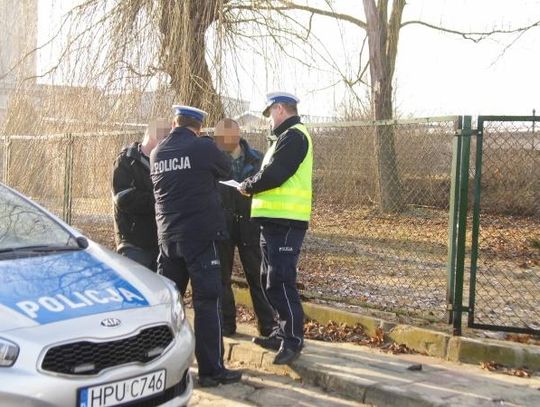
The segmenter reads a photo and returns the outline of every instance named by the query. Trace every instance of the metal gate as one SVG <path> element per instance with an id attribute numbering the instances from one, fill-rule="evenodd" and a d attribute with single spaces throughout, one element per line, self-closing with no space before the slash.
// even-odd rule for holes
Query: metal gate
<path id="1" fill-rule="evenodd" d="M 455 333 L 461 334 L 461 312 L 468 312 L 468 326 L 473 328 L 524 333 L 540 334 L 540 133 L 537 129 L 539 118 L 535 116 L 479 116 L 477 129 L 462 133 L 463 140 L 460 150 L 460 169 L 456 171 L 456 195 L 457 199 L 455 221 L 455 278 L 450 309 Z M 520 232 L 527 231 L 528 239 L 515 240 L 512 234 L 512 228 L 520 228 Z M 468 281 L 465 271 L 468 254 L 470 254 L 470 273 Z M 462 306 L 467 288 L 468 283 L 468 306 Z M 509 256 L 507 250 L 497 250 L 504 245 L 511 248 Z M 467 237 L 465 231 L 470 232 L 470 246 Z M 472 191 L 469 187 L 469 178 L 472 182 Z M 502 213 L 507 216 L 496 216 Z"/>

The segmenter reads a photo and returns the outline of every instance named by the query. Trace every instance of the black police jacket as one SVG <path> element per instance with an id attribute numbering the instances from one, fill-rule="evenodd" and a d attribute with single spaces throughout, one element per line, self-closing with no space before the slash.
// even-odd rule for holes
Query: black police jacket
<path id="1" fill-rule="evenodd" d="M 259 245 L 260 228 L 259 224 L 250 219 L 251 203 L 251 197 L 247 197 L 241 194 L 234 188 L 220 184 L 219 187 L 221 194 L 227 227 L 230 237 L 236 244 L 249 245 Z M 243 167 L 236 181 L 241 182 L 259 171 L 263 157 L 262 153 L 250 147 L 246 140 L 241 139 L 240 144 L 244 157 Z M 232 171 L 229 177 L 232 178 Z"/>
<path id="2" fill-rule="evenodd" d="M 130 245 L 157 252 L 158 247 L 153 194 L 149 163 L 148 159 L 141 154 L 139 149 L 140 143 L 136 142 L 121 151 L 114 162 L 112 183 L 114 208 L 115 234 L 117 248 Z"/>
<path id="3" fill-rule="evenodd" d="M 226 178 L 231 170 L 230 160 L 224 152 L 220 151 L 212 139 L 208 137 L 198 137 L 193 131 L 186 127 L 177 127 L 152 152 L 150 162 L 155 201 L 156 218 L 158 229 L 158 238 L 160 242 L 196 240 L 200 241 L 222 239 L 226 236 L 225 220 L 217 185 L 217 180 Z"/>

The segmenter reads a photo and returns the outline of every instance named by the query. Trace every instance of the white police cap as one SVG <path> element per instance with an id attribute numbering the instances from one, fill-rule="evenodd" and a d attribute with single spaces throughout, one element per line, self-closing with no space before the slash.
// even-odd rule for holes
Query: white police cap
<path id="1" fill-rule="evenodd" d="M 182 105 L 173 105 L 172 107 L 175 113 L 175 115 L 178 115 L 187 116 L 195 119 L 202 123 L 206 117 L 207 117 L 208 113 L 200 109 L 194 107 Z"/>
<path id="2" fill-rule="evenodd" d="M 269 117 L 270 108 L 273 104 L 278 103 L 282 103 L 297 104 L 301 100 L 294 95 L 287 92 L 278 91 L 272 92 L 267 94 L 266 99 L 266 105 L 263 111 L 263 116 Z"/>

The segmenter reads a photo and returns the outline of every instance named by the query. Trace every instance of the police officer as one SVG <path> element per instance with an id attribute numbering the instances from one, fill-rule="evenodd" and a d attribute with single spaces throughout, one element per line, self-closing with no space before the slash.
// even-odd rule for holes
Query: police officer
<path id="1" fill-rule="evenodd" d="M 305 126 L 301 123 L 297 111 L 298 98 L 290 93 L 282 92 L 275 92 L 267 95 L 267 103 L 263 115 L 271 118 L 274 140 L 264 157 L 261 170 L 253 176 L 245 180 L 237 189 L 244 194 L 252 194 L 251 216 L 261 224 L 261 237 L 260 242 L 262 254 L 261 276 L 263 289 L 268 300 L 279 316 L 279 329 L 268 337 L 253 338 L 255 343 L 266 348 L 278 351 L 273 364 L 288 364 L 295 360 L 300 354 L 303 344 L 303 332 L 304 314 L 296 284 L 298 259 L 311 214 L 313 149 L 311 138 Z"/>
<path id="2" fill-rule="evenodd" d="M 154 198 L 150 173 L 149 157 L 151 152 L 157 145 L 170 131 L 170 125 L 164 118 L 151 121 L 148 125 L 142 143 L 136 142 L 123 149 L 114 162 L 112 185 L 113 192 L 115 237 L 118 253 L 123 255 L 155 271 L 158 252 L 158 247 L 154 203 Z"/>
<path id="3" fill-rule="evenodd" d="M 220 184 L 220 189 L 225 215 L 229 238 L 219 242 L 219 248 L 222 271 L 223 295 L 222 305 L 223 321 L 223 335 L 232 336 L 236 331 L 236 314 L 235 301 L 231 285 L 231 278 L 234 260 L 235 249 L 237 248 L 242 266 L 249 288 L 254 310 L 257 317 L 259 333 L 264 336 L 269 336 L 274 329 L 275 322 L 273 312 L 264 296 L 261 286 L 260 279 L 261 252 L 259 247 L 260 235 L 260 226 L 250 219 L 251 199 L 239 193 L 236 189 Z M 246 140 L 240 137 L 240 129 L 237 122 L 229 118 L 225 118 L 215 126 L 214 139 L 219 147 L 229 155 L 232 162 L 232 172 L 231 177 L 239 183 L 258 172 L 262 159 L 262 154 L 250 146 Z"/>
<path id="4" fill-rule="evenodd" d="M 200 135 L 203 121 L 207 113 L 194 107 L 175 105 L 174 129 L 151 154 L 151 173 L 156 204 L 156 214 L 160 254 L 158 260 L 158 272 L 174 281 L 183 296 L 190 279 L 195 317 L 194 324 L 196 342 L 195 353 L 198 364 L 200 386 L 207 387 L 236 382 L 241 379 L 241 372 L 226 369 L 223 364 L 223 345 L 220 314 L 221 278 L 220 264 L 216 241 L 225 238 L 225 223 L 217 185 L 217 179 L 226 177 L 231 170 L 229 158 L 219 150 L 212 139 Z"/>

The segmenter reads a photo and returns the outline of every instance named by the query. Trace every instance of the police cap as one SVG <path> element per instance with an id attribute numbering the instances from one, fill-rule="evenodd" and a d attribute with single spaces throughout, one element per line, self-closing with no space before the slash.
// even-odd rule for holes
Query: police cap
<path id="1" fill-rule="evenodd" d="M 266 99 L 266 105 L 263 111 L 263 116 L 269 117 L 270 107 L 277 103 L 282 103 L 295 104 L 299 103 L 299 98 L 292 94 L 287 92 L 278 91 L 276 92 L 272 92 L 267 94 Z"/>
<path id="2" fill-rule="evenodd" d="M 176 116 L 180 115 L 183 116 L 187 116 L 193 118 L 202 123 L 208 114 L 204 111 L 200 109 L 194 107 L 182 105 L 173 105 L 173 109 L 175 113 Z"/>

